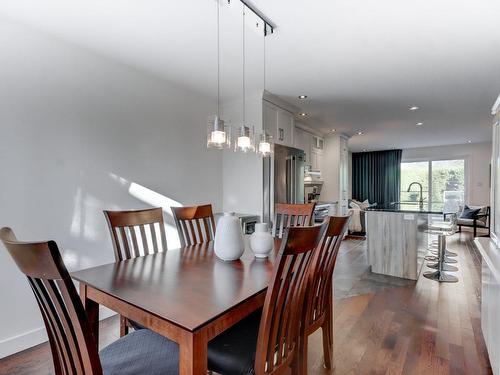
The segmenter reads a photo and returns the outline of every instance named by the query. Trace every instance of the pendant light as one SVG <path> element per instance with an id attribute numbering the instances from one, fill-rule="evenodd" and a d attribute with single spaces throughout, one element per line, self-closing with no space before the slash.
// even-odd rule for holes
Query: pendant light
<path id="1" fill-rule="evenodd" d="M 260 134 L 259 141 L 257 149 L 257 153 L 263 157 L 270 157 L 274 151 L 273 138 L 263 129 L 262 133 Z M 263 38 L 263 90 L 265 93 L 266 83 L 266 45 L 265 41 L 267 36 L 267 23 L 264 23 L 264 29 L 265 27 Z"/>
<path id="2" fill-rule="evenodd" d="M 224 121 L 220 117 L 220 0 L 217 0 L 217 114 L 214 116 L 210 116 L 207 125 L 207 147 L 209 148 L 222 149 L 230 147 L 231 140 L 230 127 L 225 125 Z"/>
<path id="3" fill-rule="evenodd" d="M 235 145 L 235 151 L 239 151 L 244 153 L 253 152 L 255 151 L 255 143 L 254 130 L 253 126 L 248 126 L 246 122 L 246 87 L 245 83 L 246 79 L 245 74 L 245 40 L 246 42 L 245 33 L 245 11 L 246 7 L 243 3 L 242 20 L 242 60 L 243 58 L 242 67 L 242 116 L 243 118 L 241 127 L 239 128 Z"/>

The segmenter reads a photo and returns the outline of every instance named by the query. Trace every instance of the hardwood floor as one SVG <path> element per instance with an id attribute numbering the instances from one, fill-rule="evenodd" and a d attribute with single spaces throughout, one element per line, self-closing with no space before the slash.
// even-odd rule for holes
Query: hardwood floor
<path id="1" fill-rule="evenodd" d="M 309 374 L 363 375 L 368 374 L 426 374 L 492 374 L 480 327 L 480 259 L 472 243 L 472 236 L 465 232 L 449 238 L 448 247 L 458 253 L 459 282 L 455 284 L 439 284 L 421 276 L 417 282 L 371 274 L 368 269 L 366 255 L 366 241 L 346 240 L 343 244 L 335 273 L 335 288 L 334 369 L 330 371 L 323 368 L 321 331 L 310 336 L 309 357 Z M 43 344 L 0 361 L 0 374 L 31 375 L 53 374 L 48 345 Z M 118 338 L 119 322 L 116 316 L 101 322 L 100 347 L 104 346 Z"/>

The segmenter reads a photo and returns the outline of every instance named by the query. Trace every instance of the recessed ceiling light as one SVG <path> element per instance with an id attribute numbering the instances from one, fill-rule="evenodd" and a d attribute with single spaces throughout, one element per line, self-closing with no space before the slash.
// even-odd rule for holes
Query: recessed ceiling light
<path id="1" fill-rule="evenodd" d="M 418 122 L 417 124 L 416 122 L 416 126 L 421 126 L 424 124 L 422 122 Z"/>
<path id="2" fill-rule="evenodd" d="M 331 132 L 336 132 L 336 129 L 331 129 Z"/>
<path id="3" fill-rule="evenodd" d="M 409 109 L 411 111 L 415 111 L 419 109 L 419 107 L 417 106 L 410 106 Z"/>
<path id="4" fill-rule="evenodd" d="M 472 143 L 472 140 L 469 140 L 466 142 L 471 143 Z"/>
<path id="5" fill-rule="evenodd" d="M 368 150 L 366 149 L 364 149 L 361 151 L 365 152 Z"/>
<path id="6" fill-rule="evenodd" d="M 303 117 L 307 116 L 307 113 L 303 112 L 298 114 Z"/>
<path id="7" fill-rule="evenodd" d="M 301 99 L 305 99 L 309 96 L 305 95 L 299 95 L 298 98 Z"/>
<path id="8" fill-rule="evenodd" d="M 362 131 L 358 131 L 357 134 L 360 135 L 364 135 L 364 132 Z"/>

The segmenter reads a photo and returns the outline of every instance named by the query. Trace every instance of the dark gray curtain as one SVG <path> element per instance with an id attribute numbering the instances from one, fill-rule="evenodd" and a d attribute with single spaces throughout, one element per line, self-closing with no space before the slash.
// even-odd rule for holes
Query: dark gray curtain
<path id="1" fill-rule="evenodd" d="M 362 201 L 368 199 L 370 203 L 376 203 L 381 204 L 400 201 L 401 164 L 402 150 L 390 150 L 383 151 L 356 153 L 352 153 L 352 198 Z"/>

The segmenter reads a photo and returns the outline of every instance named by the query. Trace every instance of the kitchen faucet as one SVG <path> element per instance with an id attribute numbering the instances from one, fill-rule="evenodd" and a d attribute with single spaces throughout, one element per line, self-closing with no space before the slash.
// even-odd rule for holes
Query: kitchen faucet
<path id="1" fill-rule="evenodd" d="M 419 186 L 420 192 L 420 198 L 419 202 L 420 208 L 423 208 L 424 199 L 423 196 L 423 189 L 422 184 L 421 184 L 418 182 L 412 182 L 409 186 L 407 192 L 409 192 L 411 191 L 411 187 L 415 184 Z"/>

